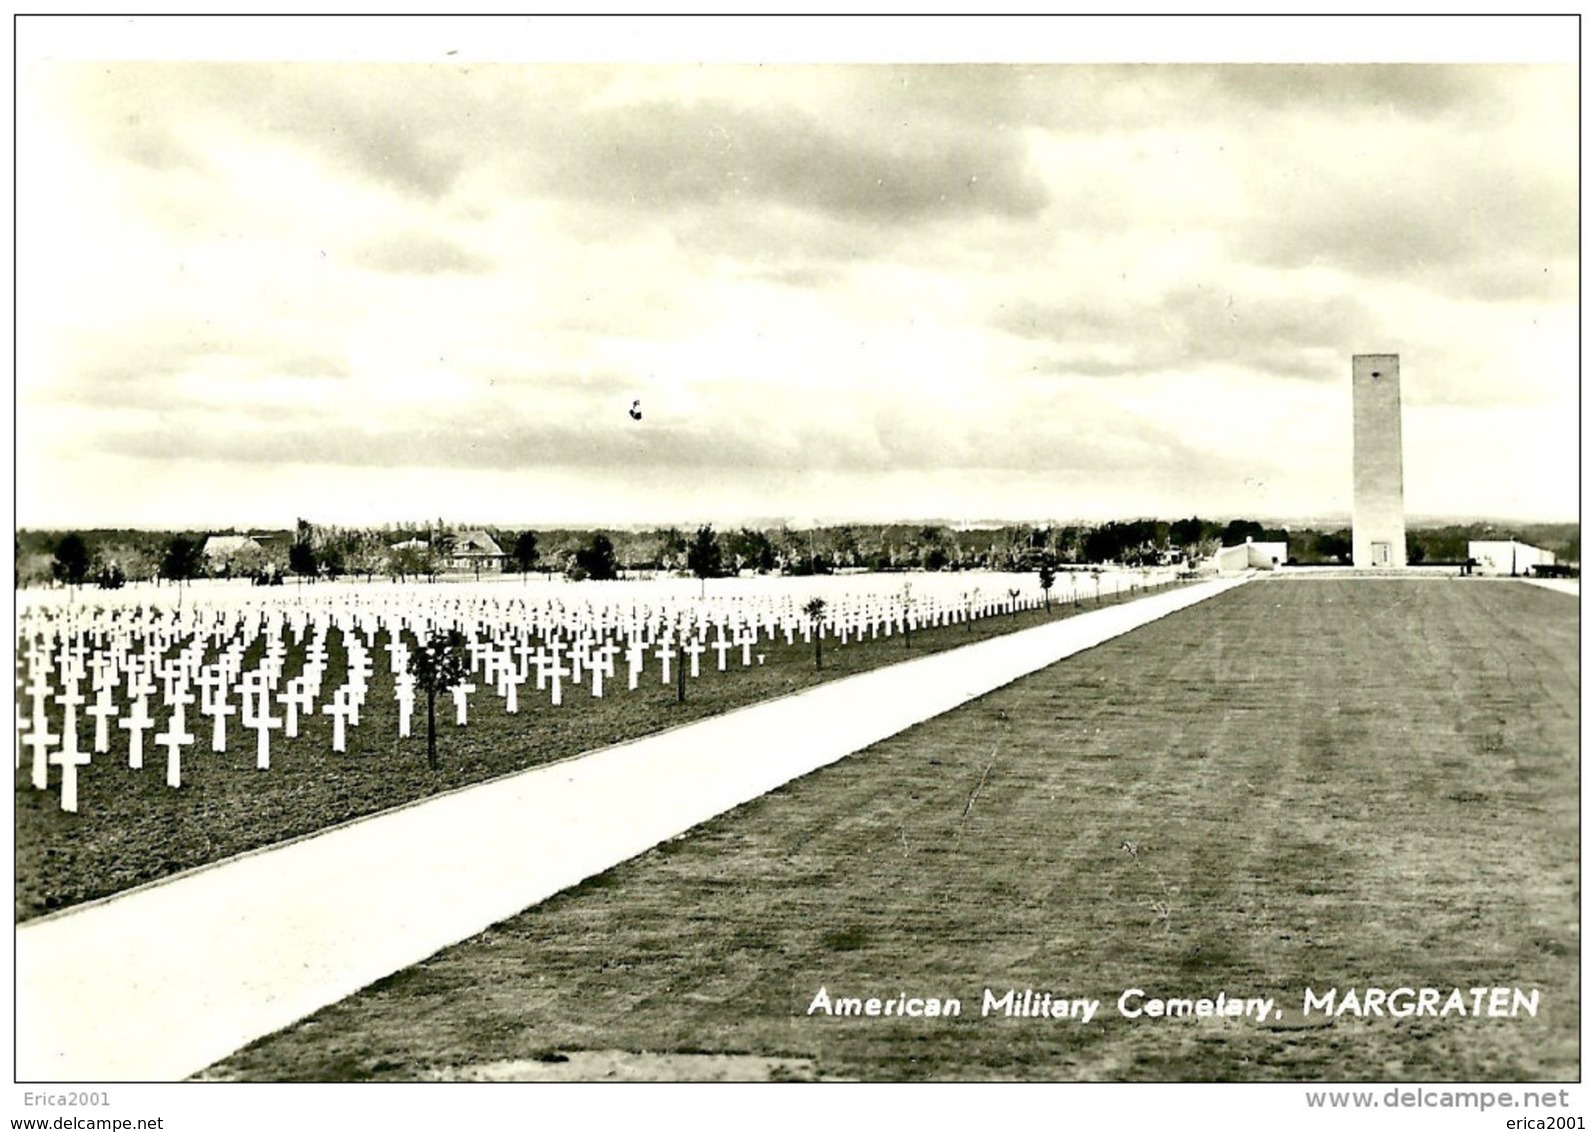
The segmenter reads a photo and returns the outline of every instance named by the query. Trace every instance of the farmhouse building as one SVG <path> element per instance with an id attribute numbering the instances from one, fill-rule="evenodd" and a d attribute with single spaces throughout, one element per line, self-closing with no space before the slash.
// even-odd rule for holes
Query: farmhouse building
<path id="1" fill-rule="evenodd" d="M 1554 553 L 1513 540 L 1499 541 L 1468 541 L 1468 557 L 1475 561 L 1479 573 L 1503 575 L 1527 575 L 1533 572 L 1535 567 L 1555 565 L 1556 559 Z"/>
<path id="2" fill-rule="evenodd" d="M 456 537 L 450 561 L 450 568 L 460 570 L 503 569 L 508 556 L 494 539 L 484 530 L 460 532 Z"/>

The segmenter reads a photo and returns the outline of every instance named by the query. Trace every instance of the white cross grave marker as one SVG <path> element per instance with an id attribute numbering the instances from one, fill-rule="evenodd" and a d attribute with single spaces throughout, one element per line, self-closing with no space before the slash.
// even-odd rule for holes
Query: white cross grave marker
<path id="1" fill-rule="evenodd" d="M 74 756 L 78 753 L 77 718 L 77 707 L 86 701 L 79 689 L 78 681 L 74 673 L 69 672 L 63 676 L 63 692 L 55 697 L 56 703 L 64 708 L 63 730 L 61 736 L 63 753 Z"/>
<path id="2" fill-rule="evenodd" d="M 95 753 L 108 753 L 110 749 L 109 732 L 109 720 L 116 716 L 116 709 L 112 698 L 111 687 L 107 685 L 99 688 L 94 704 L 86 709 L 87 713 L 95 718 L 95 731 L 93 749 Z"/>
<path id="3" fill-rule="evenodd" d="M 335 691 L 332 698 L 322 709 L 323 714 L 331 716 L 333 721 L 333 751 L 343 753 L 346 749 L 345 726 L 354 709 L 350 702 L 354 690 L 349 685 L 342 685 Z"/>
<path id="4" fill-rule="evenodd" d="M 415 678 L 407 672 L 401 672 L 395 678 L 395 693 L 399 709 L 399 734 L 401 738 L 408 738 L 411 733 L 411 723 L 415 700 Z"/>
<path id="5" fill-rule="evenodd" d="M 36 789 L 44 790 L 48 788 L 49 749 L 60 737 L 48 731 L 48 720 L 42 717 L 36 717 L 32 728 L 21 742 L 32 749 L 32 783 Z"/>
<path id="6" fill-rule="evenodd" d="M 50 762 L 60 766 L 62 771 L 61 800 L 61 808 L 65 811 L 76 813 L 78 809 L 77 782 L 77 768 L 88 764 L 90 760 L 89 753 L 77 751 L 74 743 L 72 750 L 63 749 L 50 755 Z"/>
<path id="7" fill-rule="evenodd" d="M 193 742 L 194 736 L 183 730 L 181 717 L 175 714 L 169 721 L 167 730 L 155 739 L 156 744 L 167 747 L 167 770 L 166 781 L 168 786 L 175 789 L 181 787 L 181 747 Z"/>
<path id="8" fill-rule="evenodd" d="M 246 678 L 242 722 L 257 732 L 257 769 L 270 770 L 270 732 L 283 727 L 283 718 L 271 716 L 271 693 L 267 680 L 267 674 L 258 669 L 251 672 L 250 676 L 260 678 L 252 683 Z"/>
<path id="9" fill-rule="evenodd" d="M 451 689 L 456 709 L 456 724 L 463 727 L 467 725 L 467 697 L 478 688 L 474 683 L 465 683 L 461 682 Z"/>
<path id="10" fill-rule="evenodd" d="M 682 653 L 688 655 L 691 677 L 698 678 L 700 673 L 700 657 L 709 647 L 693 636 L 687 643 L 682 646 Z"/>
<path id="11" fill-rule="evenodd" d="M 552 685 L 551 701 L 554 706 L 560 706 L 562 702 L 562 693 L 561 678 L 570 674 L 563 664 L 561 643 L 556 639 L 550 643 L 551 658 L 547 671 Z"/>
<path id="12" fill-rule="evenodd" d="M 119 720 L 118 726 L 129 732 L 129 759 L 128 764 L 131 769 L 142 769 L 143 732 L 153 727 L 155 720 L 149 715 L 145 696 L 141 695 L 134 700 L 132 710 L 127 717 Z"/>
<path id="13" fill-rule="evenodd" d="M 313 710 L 313 696 L 307 679 L 302 675 L 291 680 L 281 698 L 285 708 L 284 733 L 286 738 L 297 738 L 300 713 L 310 714 Z"/>

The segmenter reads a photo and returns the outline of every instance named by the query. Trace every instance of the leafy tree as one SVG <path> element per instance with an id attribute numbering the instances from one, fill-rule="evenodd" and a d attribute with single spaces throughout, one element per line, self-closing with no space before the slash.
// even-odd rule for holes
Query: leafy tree
<path id="1" fill-rule="evenodd" d="M 846 567 L 858 566 L 860 559 L 860 549 L 857 534 L 852 526 L 844 525 L 837 528 L 831 538 L 833 545 L 833 554 L 836 564 Z M 816 573 L 823 572 L 817 569 Z"/>
<path id="2" fill-rule="evenodd" d="M 258 544 L 249 543 L 227 553 L 220 563 L 220 572 L 227 577 L 255 577 L 265 564 L 265 553 Z M 208 562 L 204 565 L 213 565 Z"/>
<path id="3" fill-rule="evenodd" d="M 1127 535 L 1118 523 L 1110 522 L 1088 531 L 1083 541 L 1083 548 L 1086 559 L 1091 562 L 1105 562 L 1117 560 L 1127 543 Z"/>
<path id="4" fill-rule="evenodd" d="M 203 551 L 199 542 L 179 534 L 169 541 L 164 551 L 159 568 L 160 576 L 168 580 L 180 582 L 199 577 L 203 572 Z"/>
<path id="5" fill-rule="evenodd" d="M 1046 609 L 1050 614 L 1050 591 L 1056 580 L 1056 571 L 1051 561 L 1043 561 L 1038 570 L 1038 580 L 1043 592 Z"/>
<path id="6" fill-rule="evenodd" d="M 713 528 L 707 524 L 698 529 L 687 551 L 687 562 L 689 570 L 700 580 L 700 596 L 703 596 L 707 578 L 720 576 L 723 572 L 723 554 Z"/>
<path id="7" fill-rule="evenodd" d="M 319 570 L 329 578 L 336 579 L 348 572 L 348 566 L 345 557 L 344 547 L 341 541 L 329 541 L 321 547 L 317 554 Z"/>
<path id="8" fill-rule="evenodd" d="M 577 551 L 575 558 L 577 567 L 584 571 L 586 577 L 599 581 L 615 579 L 618 575 L 615 553 L 612 541 L 604 533 L 600 532 L 595 534 L 587 547 Z"/>
<path id="9" fill-rule="evenodd" d="M 91 563 L 90 555 L 84 539 L 76 532 L 63 537 L 56 546 L 51 569 L 54 577 L 70 586 L 80 586 L 87 579 Z"/>
<path id="10" fill-rule="evenodd" d="M 514 544 L 512 555 L 518 571 L 525 574 L 530 572 L 539 559 L 538 537 L 535 531 L 525 531 L 518 536 Z"/>
<path id="11" fill-rule="evenodd" d="M 681 568 L 684 561 L 688 546 L 687 541 L 678 528 L 672 527 L 662 533 L 662 544 L 660 562 L 662 568 L 672 570 Z"/>
<path id="12" fill-rule="evenodd" d="M 340 543 L 343 569 L 352 574 L 363 574 L 368 582 L 383 565 L 385 556 L 382 541 L 372 532 L 350 532 Z"/>
<path id="13" fill-rule="evenodd" d="M 764 574 L 776 567 L 775 548 L 766 532 L 747 528 L 743 528 L 724 536 L 722 542 L 724 551 L 732 560 L 735 569 L 750 568 Z"/>
<path id="14" fill-rule="evenodd" d="M 429 572 L 431 564 L 430 548 L 426 546 L 416 546 L 402 545 L 390 552 L 388 560 L 388 573 L 401 582 L 411 577 L 419 578 Z"/>
<path id="15" fill-rule="evenodd" d="M 121 543 L 102 548 L 101 556 L 110 564 L 107 568 L 116 567 L 124 581 L 142 582 L 151 580 L 157 575 L 158 562 L 150 552 L 137 545 Z"/>
<path id="16" fill-rule="evenodd" d="M 292 572 L 302 578 L 306 576 L 314 577 L 318 567 L 317 559 L 314 551 L 308 541 L 301 540 L 293 543 L 289 549 L 289 567 Z"/>
<path id="17" fill-rule="evenodd" d="M 1312 549 L 1319 559 L 1324 561 L 1337 560 L 1348 564 L 1351 560 L 1353 547 L 1349 529 L 1331 533 L 1320 533 L 1314 540 Z"/>
<path id="18" fill-rule="evenodd" d="M 469 674 L 469 659 L 464 635 L 456 628 L 445 632 L 433 632 L 409 657 L 408 670 L 427 697 L 427 711 L 428 767 L 433 770 L 439 769 L 436 747 L 435 704 L 437 694 L 448 692 L 465 681 Z"/>
<path id="19" fill-rule="evenodd" d="M 821 627 L 826 607 L 825 599 L 818 597 L 814 597 L 807 602 L 802 609 L 809 618 L 812 626 L 815 649 L 816 671 L 821 671 L 822 663 Z"/>
<path id="20" fill-rule="evenodd" d="M 1244 544 L 1249 537 L 1257 541 L 1264 541 L 1264 529 L 1260 523 L 1250 520 L 1234 519 L 1224 529 L 1222 535 L 1223 545 L 1230 546 Z"/>

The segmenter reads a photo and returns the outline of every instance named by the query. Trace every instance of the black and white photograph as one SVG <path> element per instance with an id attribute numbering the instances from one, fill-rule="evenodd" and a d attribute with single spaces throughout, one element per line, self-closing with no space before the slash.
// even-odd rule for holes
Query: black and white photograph
<path id="1" fill-rule="evenodd" d="M 1161 1121 L 1213 1104 L 1307 1126 L 1580 1128 L 1580 16 L 212 16 L 14 16 L 14 894 L 11 1128 L 108 1130 L 440 1125 L 547 1105 L 737 1109 L 780 1124 L 859 1104 L 973 1119 L 1010 1104 Z"/>

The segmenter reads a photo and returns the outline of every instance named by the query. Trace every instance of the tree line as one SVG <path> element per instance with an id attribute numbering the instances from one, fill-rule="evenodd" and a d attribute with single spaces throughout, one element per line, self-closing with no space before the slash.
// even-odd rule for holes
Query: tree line
<path id="1" fill-rule="evenodd" d="M 637 573 L 680 574 L 705 579 L 746 572 L 808 575 L 847 570 L 881 571 L 987 569 L 1035 570 L 1040 566 L 1113 564 L 1143 566 L 1196 563 L 1223 546 L 1253 541 L 1286 543 L 1288 562 L 1307 565 L 1351 562 L 1351 530 L 1271 527 L 1250 518 L 1218 521 L 1195 517 L 1177 520 L 1140 519 L 1099 523 L 962 529 L 940 524 L 845 524 L 813 529 L 665 527 L 648 530 L 486 529 L 499 553 L 467 557 L 478 571 L 562 574 L 574 580 L 606 580 Z M 231 550 L 206 555 L 209 532 L 86 531 L 76 532 L 18 531 L 16 539 L 16 585 L 120 586 L 130 581 L 184 581 L 214 575 L 262 582 L 340 578 L 431 580 L 461 569 L 456 551 L 462 532 L 441 520 L 371 529 L 299 522 L 293 530 L 230 534 Z M 1514 539 L 1553 550 L 1561 561 L 1578 561 L 1579 536 L 1577 524 L 1528 524 L 1512 527 L 1475 523 L 1408 529 L 1409 559 L 1414 563 L 1462 563 L 1470 539 Z"/>

